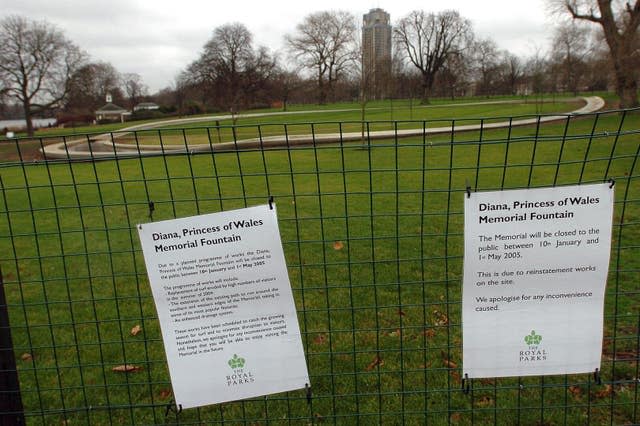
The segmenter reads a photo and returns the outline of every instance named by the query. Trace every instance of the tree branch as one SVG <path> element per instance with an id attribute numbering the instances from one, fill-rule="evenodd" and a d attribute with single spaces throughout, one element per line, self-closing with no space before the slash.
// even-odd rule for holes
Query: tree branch
<path id="1" fill-rule="evenodd" d="M 578 7 L 576 3 L 571 1 L 565 1 L 565 5 L 568 11 L 571 15 L 573 19 L 584 20 L 600 24 L 602 23 L 602 16 L 596 16 L 593 9 L 590 9 L 589 14 L 580 13 L 578 10 Z"/>

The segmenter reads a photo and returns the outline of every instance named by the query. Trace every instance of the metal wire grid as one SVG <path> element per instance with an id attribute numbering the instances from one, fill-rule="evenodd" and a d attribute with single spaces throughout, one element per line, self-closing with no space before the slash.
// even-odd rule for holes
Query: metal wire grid
<path id="1" fill-rule="evenodd" d="M 107 159 L 31 161 L 35 142 L 15 140 L 1 147 L 10 161 L 0 165 L 2 192 L 0 235 L 2 273 L 13 343 L 12 352 L 16 359 L 23 409 L 5 415 L 24 415 L 28 424 L 375 424 L 638 424 L 638 333 L 639 233 L 638 111 L 618 111 L 584 116 L 567 116 L 560 122 L 497 130 L 486 127 L 490 120 L 478 120 L 480 130 L 400 138 L 398 130 L 409 126 L 429 129 L 443 122 L 365 123 L 364 141 L 294 146 L 287 141 L 283 146 L 221 152 L 170 153 L 164 146 L 185 145 L 198 130 L 212 146 L 219 141 L 221 127 L 110 134 L 112 141 L 125 137 L 138 147 L 159 142 L 161 148 L 156 155 Z M 467 184 L 475 191 L 599 182 L 613 178 L 617 186 L 611 264 L 605 309 L 605 339 L 601 385 L 588 375 L 473 380 L 468 396 L 461 391 L 461 352 L 462 198 Z M 180 412 L 173 406 L 162 342 L 135 229 L 135 224 L 266 203 L 269 196 L 274 196 L 312 383 L 310 399 L 303 390 Z M 328 127 L 342 135 L 352 122 L 294 125 L 316 137 Z M 254 132 L 258 138 L 274 130 L 267 125 L 226 127 L 235 141 L 239 133 Z M 371 140 L 369 133 L 384 125 L 394 132 L 387 140 Z M 454 130 L 467 121 L 454 120 L 443 123 Z M 289 137 L 293 125 L 278 125 L 281 133 Z M 34 148 L 41 148 L 54 141 L 40 138 Z M 0 392 L 11 398 L 17 392 L 5 386 Z M 82 135 L 89 148 L 95 135 Z M 6 376 L 16 369 L 2 366 Z"/>

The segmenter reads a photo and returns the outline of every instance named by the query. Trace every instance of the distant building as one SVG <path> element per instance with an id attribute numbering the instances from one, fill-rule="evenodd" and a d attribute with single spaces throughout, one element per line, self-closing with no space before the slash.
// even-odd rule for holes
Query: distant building
<path id="1" fill-rule="evenodd" d="M 133 109 L 134 112 L 143 111 L 150 111 L 157 110 L 161 107 L 155 103 L 151 102 L 144 102 L 137 104 Z"/>
<path id="2" fill-rule="evenodd" d="M 98 122 L 103 121 L 114 121 L 125 122 L 125 117 L 131 114 L 129 111 L 117 105 L 112 103 L 112 98 L 110 94 L 106 94 L 106 104 L 97 110 L 95 112 L 96 119 Z"/>
<path id="3" fill-rule="evenodd" d="M 388 96 L 391 79 L 392 35 L 392 28 L 390 24 L 390 15 L 380 8 L 370 9 L 369 13 L 363 15 L 362 37 L 363 61 L 363 76 L 365 83 L 365 90 L 367 90 L 369 97 L 376 99 Z"/>
<path id="4" fill-rule="evenodd" d="M 95 111 L 96 120 L 100 122 L 101 121 L 116 121 L 123 122 L 125 121 L 125 117 L 131 114 L 129 111 L 115 104 L 111 103 L 107 103 L 99 109 Z"/>

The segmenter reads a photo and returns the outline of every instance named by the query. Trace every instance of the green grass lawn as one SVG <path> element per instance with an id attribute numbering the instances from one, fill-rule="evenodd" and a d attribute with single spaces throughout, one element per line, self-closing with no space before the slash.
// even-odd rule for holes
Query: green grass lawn
<path id="1" fill-rule="evenodd" d="M 277 205 L 283 242 L 313 388 L 311 405 L 302 391 L 184 411 L 179 417 L 181 423 L 278 424 L 527 424 L 638 424 L 638 366 L 640 191 L 638 156 L 640 120 L 638 113 L 611 113 L 547 125 L 375 142 L 364 148 L 357 143 L 245 152 L 152 157 L 77 163 L 5 163 L 0 166 L 3 190 L 0 211 L 0 258 L 28 424 L 163 424 L 171 390 L 160 333 L 135 227 L 139 223 L 263 204 L 271 194 Z M 474 191 L 600 182 L 610 178 L 617 179 L 611 269 L 607 290 L 602 386 L 586 375 L 475 380 L 468 396 L 461 392 L 461 326 L 460 322 L 463 237 L 463 199 L 467 183 Z M 313 130 L 316 125 L 298 124 L 310 119 L 304 115 L 290 124 L 301 132 Z M 136 367 L 129 373 L 112 371 L 123 364 Z M 433 120 L 451 116 L 459 109 L 449 109 Z M 138 324 L 143 331 L 135 336 L 129 332 Z M 481 109 L 465 117 L 480 117 Z M 279 118 L 274 127 L 285 128 Z"/>
<path id="2" fill-rule="evenodd" d="M 178 126 L 170 124 L 148 132 L 139 132 L 137 140 L 132 137 L 122 140 L 129 143 L 157 144 L 161 141 L 166 144 L 184 144 L 184 133 L 189 139 L 189 143 L 203 143 L 233 140 L 234 136 L 230 126 L 237 126 L 235 138 L 258 137 L 256 125 L 270 124 L 275 126 L 265 126 L 263 136 L 268 136 L 271 128 L 278 134 L 282 134 L 282 124 L 311 122 L 331 124 L 332 131 L 337 124 L 364 120 L 372 122 L 377 121 L 387 122 L 375 124 L 375 129 L 390 129 L 390 121 L 432 120 L 439 119 L 502 116 L 516 116 L 522 114 L 546 114 L 571 111 L 578 108 L 581 103 L 574 98 L 546 96 L 540 99 L 520 97 L 464 98 L 456 100 L 434 100 L 430 105 L 422 105 L 416 100 L 406 99 L 368 102 L 365 106 L 364 118 L 361 103 L 342 103 L 323 105 L 292 105 L 285 111 L 274 109 L 266 109 L 243 111 L 235 121 L 230 119 L 203 121 Z M 121 129 L 151 123 L 158 120 L 145 120 L 141 121 L 64 128 L 37 129 L 35 137 L 44 139 L 84 137 L 113 132 L 116 137 Z M 205 127 L 221 126 L 220 132 L 216 131 L 207 136 Z M 356 123 L 351 123 L 346 131 L 356 131 L 360 129 Z M 229 116 L 226 111 L 199 117 L 215 116 Z M 242 117 L 246 114 L 251 115 L 269 113 L 266 117 Z M 7 140 L 4 135 L 0 135 L 0 142 Z M 296 125 L 287 132 L 295 133 Z M 24 138 L 25 134 L 19 132 L 16 136 Z M 321 124 L 317 131 L 322 132 L 324 128 Z M 199 118 L 198 116 L 177 118 Z M 167 120 L 176 119 L 170 116 Z M 416 122 L 412 127 L 419 126 Z"/>
<path id="3" fill-rule="evenodd" d="M 362 128 L 362 118 L 369 122 L 368 131 L 394 130 L 396 123 L 401 123 L 397 129 L 420 128 L 425 120 L 429 121 L 431 127 L 449 124 L 453 116 L 459 125 L 476 124 L 480 123 L 479 117 L 500 117 L 533 114 L 539 112 L 548 114 L 575 110 L 581 105 L 580 101 L 566 99 L 538 104 L 524 100 L 508 99 L 498 103 L 483 104 L 482 101 L 410 106 L 406 100 L 396 102 L 392 108 L 386 103 L 371 103 L 363 116 L 358 104 L 338 104 L 325 111 L 294 110 L 284 113 L 265 111 L 272 115 L 261 117 L 239 117 L 235 123 L 231 119 L 205 122 L 198 122 L 177 126 L 171 124 L 151 130 L 121 135 L 114 133 L 119 143 L 127 143 L 137 145 L 166 145 L 205 144 L 281 135 L 285 133 L 289 135 L 360 132 Z M 491 99 L 484 102 L 499 102 Z M 486 118 L 485 123 L 493 121 Z"/>

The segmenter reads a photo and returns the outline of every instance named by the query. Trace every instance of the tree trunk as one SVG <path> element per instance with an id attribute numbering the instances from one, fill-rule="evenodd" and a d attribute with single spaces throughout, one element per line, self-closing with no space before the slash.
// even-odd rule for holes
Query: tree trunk
<path id="1" fill-rule="evenodd" d="M 27 135 L 31 138 L 34 134 L 34 129 L 33 125 L 32 116 L 31 106 L 29 102 L 30 101 L 24 101 L 23 104 L 23 109 L 25 117 Z"/>
<path id="2" fill-rule="evenodd" d="M 617 93 L 620 98 L 620 108 L 631 108 L 639 105 L 637 92 L 636 71 L 636 64 L 634 64 L 635 43 L 636 39 L 634 35 L 638 28 L 637 16 L 633 16 L 631 21 L 636 23 L 623 28 L 622 34 L 618 31 L 618 27 L 612 12 L 610 1 L 598 0 L 598 4 L 602 17 L 599 22 L 602 27 L 606 41 L 609 47 L 611 58 L 613 63 L 616 82 L 616 89 Z M 633 12 L 637 15 L 637 11 Z"/>
<path id="3" fill-rule="evenodd" d="M 422 104 L 426 105 L 430 104 L 430 96 L 433 83 L 433 79 L 431 78 L 429 74 L 423 74 L 422 89 L 423 93 L 422 94 Z"/>
<path id="4" fill-rule="evenodd" d="M 363 148 L 365 145 L 365 130 L 366 108 L 366 99 L 364 89 L 361 92 L 361 144 Z"/>
<path id="5" fill-rule="evenodd" d="M 614 69 L 616 81 L 616 91 L 620 99 L 620 108 L 631 108 L 639 106 L 638 95 L 637 96 L 638 88 L 635 72 L 635 68 L 630 56 L 632 56 L 626 52 L 619 53 L 617 58 L 614 58 Z"/>
<path id="6" fill-rule="evenodd" d="M 326 102 L 326 95 L 324 82 L 323 78 L 321 74 L 319 74 L 318 77 L 318 103 L 323 106 Z"/>
<path id="7" fill-rule="evenodd" d="M 623 74 L 616 77 L 617 83 L 618 89 L 617 87 L 618 94 L 620 98 L 620 107 L 625 108 L 632 108 L 640 106 L 637 95 L 638 87 L 637 83 L 633 77 L 634 76 L 627 76 L 628 72 L 623 72 Z"/>

